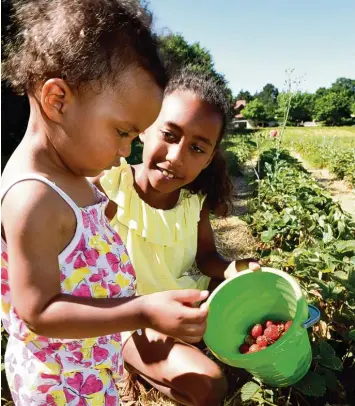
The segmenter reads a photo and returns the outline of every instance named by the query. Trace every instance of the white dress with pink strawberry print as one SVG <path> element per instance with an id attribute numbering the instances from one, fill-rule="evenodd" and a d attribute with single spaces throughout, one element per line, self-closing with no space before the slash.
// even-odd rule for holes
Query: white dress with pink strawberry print
<path id="1" fill-rule="evenodd" d="M 84 339 L 61 339 L 41 337 L 30 331 L 25 324 L 17 315 L 11 299 L 11 293 L 8 282 L 8 263 L 6 242 L 2 238 L 1 271 L 2 322 L 9 336 L 5 357 L 5 366 L 7 379 L 16 406 L 102 406 L 116 406 L 120 404 L 117 385 L 123 373 L 122 345 L 120 333 L 100 337 Z M 25 176 L 13 183 L 1 193 L 1 199 L 15 183 L 30 180 L 37 180 L 46 184 L 57 192 L 72 208 L 76 216 L 77 226 L 74 238 L 59 256 L 58 261 L 61 283 L 61 292 L 72 295 L 99 298 L 117 298 L 135 295 L 135 274 L 126 250 L 118 234 L 112 229 L 104 214 L 108 199 L 93 185 L 98 200 L 96 204 L 83 208 L 78 207 L 73 200 L 54 184 L 44 177 L 35 174 Z"/>

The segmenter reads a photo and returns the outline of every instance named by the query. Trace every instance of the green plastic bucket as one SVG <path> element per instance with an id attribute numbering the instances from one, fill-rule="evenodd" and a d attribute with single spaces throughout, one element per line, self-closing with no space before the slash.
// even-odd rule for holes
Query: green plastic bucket
<path id="1" fill-rule="evenodd" d="M 204 340 L 206 344 L 215 356 L 224 363 L 236 367 L 243 368 L 268 385 L 279 387 L 292 385 L 301 379 L 307 372 L 310 366 L 312 357 L 311 348 L 307 328 L 319 321 L 320 311 L 313 306 L 308 305 L 297 282 L 291 276 L 284 272 L 270 268 L 263 268 L 259 271 L 253 272 L 249 270 L 238 273 L 235 278 L 225 281 L 212 293 L 208 300 L 209 306 L 209 312 Z M 253 324 L 263 322 L 268 319 L 275 320 L 293 320 L 292 327 L 276 342 L 262 351 L 250 354 L 240 354 L 239 348 Z"/>

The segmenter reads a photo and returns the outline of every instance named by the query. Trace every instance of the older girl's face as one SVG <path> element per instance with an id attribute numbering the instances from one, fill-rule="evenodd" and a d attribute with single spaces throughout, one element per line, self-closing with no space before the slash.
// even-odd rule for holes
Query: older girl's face
<path id="1" fill-rule="evenodd" d="M 158 117 L 154 124 L 141 135 L 141 139 L 144 143 L 143 158 L 144 169 L 148 176 L 150 185 L 155 189 L 164 193 L 168 193 L 178 189 L 192 182 L 211 161 L 214 155 L 215 148 L 219 140 L 222 123 L 221 116 L 207 103 L 198 99 L 193 92 L 178 90 L 164 98 L 162 108 Z"/>

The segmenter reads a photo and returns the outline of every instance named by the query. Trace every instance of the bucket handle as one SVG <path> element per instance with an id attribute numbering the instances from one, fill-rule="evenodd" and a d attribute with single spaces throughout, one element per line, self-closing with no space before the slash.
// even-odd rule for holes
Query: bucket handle
<path id="1" fill-rule="evenodd" d="M 308 305 L 309 313 L 309 319 L 307 320 L 303 323 L 303 328 L 307 328 L 306 329 L 317 323 L 320 319 L 320 312 L 318 308 L 312 305 Z"/>

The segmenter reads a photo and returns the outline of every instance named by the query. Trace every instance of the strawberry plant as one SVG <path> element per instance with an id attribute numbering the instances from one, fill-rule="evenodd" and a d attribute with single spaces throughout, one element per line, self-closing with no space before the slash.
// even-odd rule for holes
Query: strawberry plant
<path id="1" fill-rule="evenodd" d="M 250 203 L 250 214 L 245 218 L 258 238 L 260 255 L 264 264 L 281 269 L 291 274 L 297 279 L 309 301 L 317 305 L 322 313 L 321 322 L 310 332 L 313 351 L 312 367 L 307 376 L 291 389 L 283 389 L 273 390 L 273 404 L 284 404 L 286 398 L 291 406 L 304 396 L 312 396 L 320 399 L 314 404 L 323 405 L 329 401 L 339 404 L 355 404 L 355 396 L 353 388 L 353 380 L 355 369 L 355 222 L 349 215 L 343 212 L 338 203 L 334 202 L 330 194 L 315 182 L 298 161 L 291 157 L 287 150 L 271 149 L 261 153 L 258 167 L 260 168 L 255 198 Z M 260 399 L 266 399 L 268 389 L 259 382 L 257 390 L 248 400 L 254 404 L 261 404 Z M 264 336 L 276 336 L 277 331 L 271 331 L 270 325 L 264 332 Z"/>
<path id="2" fill-rule="evenodd" d="M 253 154 L 256 150 L 256 144 L 253 140 L 250 135 L 240 135 L 236 137 L 229 136 L 222 144 L 223 153 L 226 160 L 227 166 L 228 171 L 230 175 L 235 176 L 240 174 L 242 164 L 243 164 L 252 157 Z"/>
<path id="3" fill-rule="evenodd" d="M 289 127 L 285 129 L 282 146 L 298 154 L 313 168 L 326 168 L 338 178 L 346 180 L 350 185 L 355 186 L 355 130 L 353 127 L 313 128 L 301 128 Z M 267 138 L 268 130 L 261 132 L 266 140 Z M 266 143 L 270 146 L 270 142 Z"/>

